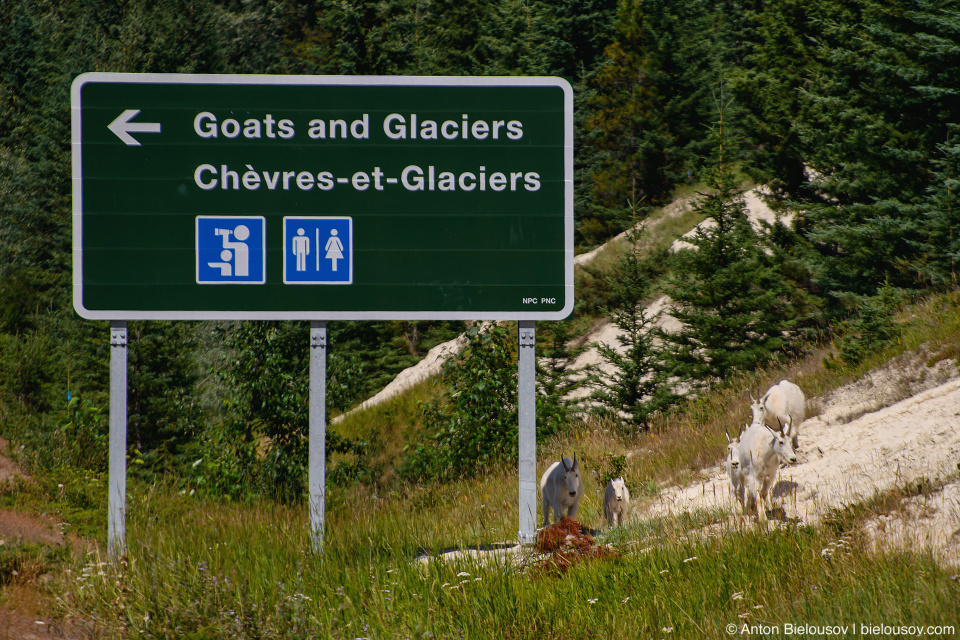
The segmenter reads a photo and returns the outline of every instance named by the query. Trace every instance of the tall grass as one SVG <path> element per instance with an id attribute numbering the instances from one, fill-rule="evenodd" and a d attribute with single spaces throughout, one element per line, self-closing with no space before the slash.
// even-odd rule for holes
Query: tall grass
<path id="1" fill-rule="evenodd" d="M 925 554 L 869 554 L 856 525 L 873 510 L 890 510 L 890 500 L 882 500 L 824 518 L 822 527 L 789 526 L 764 532 L 733 525 L 728 513 L 704 513 L 638 521 L 598 536 L 620 553 L 616 559 L 580 563 L 561 576 L 541 567 L 536 556 L 507 557 L 483 563 L 471 559 L 420 561 L 452 548 L 467 549 L 515 539 L 517 525 L 516 467 L 508 464 L 489 470 L 476 480 L 421 486 L 398 483 L 388 473 L 375 486 L 329 487 L 324 553 L 311 552 L 305 508 L 270 504 L 225 504 L 201 501 L 159 485 L 150 492 L 133 486 L 129 503 L 126 559 L 118 564 L 107 562 L 95 551 L 75 560 L 52 588 L 63 615 L 92 626 L 103 637 L 286 638 L 726 638 L 744 635 L 786 635 L 787 625 L 858 626 L 960 625 L 960 584 L 956 569 L 941 567 Z M 856 366 L 836 361 L 834 344 L 823 344 L 800 359 L 727 381 L 658 420 L 652 432 L 626 437 L 604 422 L 586 421 L 539 445 L 540 469 L 559 456 L 576 452 L 590 475 L 578 517 L 590 526 L 601 522 L 599 475 L 620 455 L 626 455 L 627 475 L 635 496 L 655 495 L 659 486 L 695 479 L 700 470 L 720 460 L 726 448 L 722 431 L 735 432 L 749 417 L 749 395 L 784 377 L 798 380 L 809 395 L 822 395 L 898 355 L 924 345 L 928 365 L 960 354 L 960 294 L 953 292 L 903 308 L 898 341 Z M 414 435 L 418 398 L 429 398 L 433 386 L 425 382 L 414 394 L 351 416 L 334 427 L 346 436 L 365 437 L 380 433 L 393 444 Z M 398 451 L 395 445 L 383 454 L 386 465 Z"/>
<path id="2" fill-rule="evenodd" d="M 527 557 L 520 567 L 512 559 L 483 564 L 472 560 L 420 562 L 416 559 L 423 546 L 435 546 L 433 527 L 422 526 L 430 518 L 455 541 L 454 524 L 443 507 L 412 515 L 396 500 L 384 506 L 364 505 L 354 514 L 330 521 L 323 555 L 311 554 L 302 511 L 270 505 L 236 506 L 182 504 L 179 517 L 156 520 L 148 506 L 130 521 L 127 561 L 118 565 L 104 562 L 94 553 L 64 576 L 60 603 L 64 613 L 84 620 L 105 637 L 271 638 L 725 638 L 727 625 L 829 625 L 862 624 L 960 626 L 960 584 L 922 555 L 866 556 L 855 539 L 839 539 L 827 530 L 793 527 L 765 533 L 730 527 L 714 537 L 687 535 L 686 528 L 696 523 L 675 518 L 643 522 L 606 537 L 620 552 L 618 559 L 577 564 L 562 576 L 540 568 L 535 557 Z M 463 546 L 475 543 L 473 531 L 458 536 Z M 657 542 L 641 548 L 631 542 L 638 539 Z"/>

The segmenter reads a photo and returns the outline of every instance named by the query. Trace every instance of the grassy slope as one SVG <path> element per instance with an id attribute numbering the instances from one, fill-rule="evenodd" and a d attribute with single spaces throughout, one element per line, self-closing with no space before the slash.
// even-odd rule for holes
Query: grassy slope
<path id="1" fill-rule="evenodd" d="M 788 625 L 960 625 L 960 585 L 954 574 L 921 555 L 868 555 L 856 533 L 858 522 L 874 510 L 895 508 L 895 501 L 882 501 L 838 515 L 821 528 L 797 527 L 763 533 L 735 529 L 713 537 L 690 533 L 727 520 L 720 513 L 639 522 L 601 538 L 621 551 L 619 559 L 585 563 L 561 577 L 528 565 L 524 571 L 505 565 L 414 563 L 419 554 L 512 539 L 517 527 L 516 468 L 506 464 L 475 481 L 412 487 L 386 481 L 375 488 L 330 488 L 324 554 L 311 554 L 304 507 L 207 503 L 162 487 L 130 486 L 126 561 L 117 567 L 92 554 L 57 563 L 63 570 L 48 589 L 60 612 L 93 625 L 108 637 L 531 638 L 728 638 L 727 625 Z M 602 472 L 610 456 L 632 451 L 626 474 L 637 495 L 654 495 L 658 486 L 693 479 L 702 467 L 715 463 L 725 452 L 723 431 L 737 429 L 745 418 L 748 391 L 801 370 L 809 396 L 821 395 L 904 351 L 925 343 L 936 359 L 960 354 L 960 296 L 954 292 L 903 310 L 899 343 L 856 368 L 824 367 L 834 348 L 826 344 L 800 361 L 728 382 L 677 413 L 663 418 L 652 434 L 632 439 L 619 438 L 602 424 L 583 423 L 561 437 L 539 444 L 539 466 L 575 449 L 587 468 Z M 416 428 L 416 399 L 429 397 L 432 389 L 428 382 L 409 395 L 353 416 L 337 427 L 346 435 L 381 434 L 385 464 Z M 599 483 L 590 477 L 579 517 L 592 525 L 600 521 Z M 69 505 L 38 493 L 17 499 L 56 512 Z M 827 557 L 822 552 L 832 546 L 841 550 Z"/>

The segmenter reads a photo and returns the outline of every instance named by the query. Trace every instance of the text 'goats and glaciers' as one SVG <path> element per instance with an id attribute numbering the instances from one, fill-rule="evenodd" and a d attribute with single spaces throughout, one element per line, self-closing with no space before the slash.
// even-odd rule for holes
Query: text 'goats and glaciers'
<path id="1" fill-rule="evenodd" d="M 336 175 L 330 171 L 285 170 L 281 171 L 258 171 L 250 164 L 244 165 L 245 169 L 234 169 L 226 165 L 200 164 L 194 171 L 194 183 L 203 190 L 221 189 L 226 190 L 289 189 L 330 191 L 338 185 L 346 185 L 357 191 L 383 191 L 387 186 L 398 185 L 408 191 L 474 191 L 513 192 L 518 190 L 537 191 L 541 188 L 540 173 L 531 171 L 489 171 L 482 165 L 475 171 L 456 172 L 439 170 L 433 164 L 424 168 L 413 163 L 400 170 L 399 176 L 387 176 L 378 165 L 370 171 L 357 171 L 348 176 Z M 383 119 L 383 132 L 388 140 L 495 140 L 517 141 L 523 138 L 523 122 L 516 120 L 477 120 L 464 113 L 459 120 L 443 120 L 422 119 L 416 114 L 403 115 L 392 112 Z M 296 124 L 288 118 L 276 119 L 271 113 L 260 119 L 249 118 L 241 122 L 233 118 L 222 119 L 207 110 L 196 115 L 193 122 L 195 133 L 203 139 L 242 138 L 246 140 L 271 139 L 291 140 L 296 137 Z M 308 123 L 307 136 L 312 140 L 341 139 L 370 140 L 370 115 L 365 113 L 348 123 L 346 119 L 312 120 Z"/>

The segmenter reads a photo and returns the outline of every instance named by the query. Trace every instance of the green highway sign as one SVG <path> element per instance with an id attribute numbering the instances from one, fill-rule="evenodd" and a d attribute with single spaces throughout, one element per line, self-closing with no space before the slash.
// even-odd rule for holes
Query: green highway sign
<path id="1" fill-rule="evenodd" d="M 78 314 L 89 319 L 468 319 L 559 320 L 573 308 L 573 163 L 572 88 L 563 79 L 507 77 L 365 77 L 138 74 L 87 73 L 72 84 L 74 303 Z"/>

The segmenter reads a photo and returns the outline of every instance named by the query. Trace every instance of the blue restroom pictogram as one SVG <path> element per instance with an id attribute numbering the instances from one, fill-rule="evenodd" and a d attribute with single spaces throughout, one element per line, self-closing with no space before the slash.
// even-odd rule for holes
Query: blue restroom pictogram
<path id="1" fill-rule="evenodd" d="M 283 235 L 284 247 L 284 284 L 351 284 L 353 279 L 352 217 L 322 217 L 288 216 L 283 219 L 284 231 Z"/>

